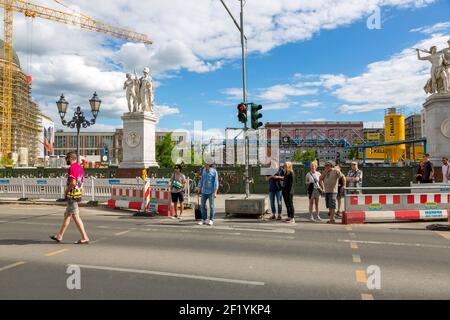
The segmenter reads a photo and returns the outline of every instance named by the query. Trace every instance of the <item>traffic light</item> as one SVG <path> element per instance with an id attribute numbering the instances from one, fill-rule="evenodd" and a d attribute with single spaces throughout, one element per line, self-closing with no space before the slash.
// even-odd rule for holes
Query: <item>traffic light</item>
<path id="1" fill-rule="evenodd" d="M 263 116 L 260 112 L 261 109 L 262 111 L 262 105 L 257 105 L 252 103 L 251 106 L 251 128 L 256 130 L 263 126 L 263 123 L 259 121 Z"/>
<path id="2" fill-rule="evenodd" d="M 246 124 L 247 122 L 247 105 L 243 103 L 242 103 L 237 106 L 238 111 L 238 116 L 239 122 Z"/>

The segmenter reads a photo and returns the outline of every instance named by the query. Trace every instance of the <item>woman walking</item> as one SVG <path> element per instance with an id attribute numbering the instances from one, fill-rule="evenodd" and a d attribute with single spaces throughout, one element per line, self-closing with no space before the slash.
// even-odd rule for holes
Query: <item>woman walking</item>
<path id="1" fill-rule="evenodd" d="M 309 205 L 310 221 L 316 222 L 317 221 L 322 221 L 319 211 L 319 202 L 322 191 L 320 184 L 320 178 L 321 174 L 317 170 L 317 164 L 313 162 L 310 166 L 310 172 L 307 173 L 306 178 L 306 183 L 308 186 L 307 190 L 309 199 Z M 313 210 L 315 206 L 315 215 L 314 217 Z"/>
<path id="2" fill-rule="evenodd" d="M 293 203 L 294 191 L 294 183 L 295 179 L 292 164 L 291 162 L 286 162 L 284 165 L 284 173 L 285 173 L 284 177 L 276 176 L 283 181 L 282 186 L 282 194 L 285 204 L 287 211 L 288 217 L 286 222 L 291 224 L 295 224 L 295 219 L 294 217 L 295 211 Z"/>

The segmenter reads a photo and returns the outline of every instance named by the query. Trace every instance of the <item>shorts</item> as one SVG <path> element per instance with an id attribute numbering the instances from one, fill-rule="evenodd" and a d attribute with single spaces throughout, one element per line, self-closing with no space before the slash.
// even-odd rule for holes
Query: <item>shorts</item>
<path id="1" fill-rule="evenodd" d="M 78 215 L 79 213 L 79 208 L 78 201 L 72 199 L 68 199 L 67 202 L 67 207 L 65 213 L 67 215 Z"/>
<path id="2" fill-rule="evenodd" d="M 171 195 L 172 199 L 172 203 L 179 203 L 177 202 L 182 203 L 184 200 L 184 193 L 182 192 L 172 192 Z"/>
<path id="3" fill-rule="evenodd" d="M 312 192 L 308 192 L 308 195 L 309 199 L 319 199 L 321 196 L 321 194 L 319 190 L 318 189 L 314 189 Z"/>
<path id="4" fill-rule="evenodd" d="M 326 193 L 325 196 L 326 208 L 331 209 L 336 209 L 336 207 L 337 193 Z"/>

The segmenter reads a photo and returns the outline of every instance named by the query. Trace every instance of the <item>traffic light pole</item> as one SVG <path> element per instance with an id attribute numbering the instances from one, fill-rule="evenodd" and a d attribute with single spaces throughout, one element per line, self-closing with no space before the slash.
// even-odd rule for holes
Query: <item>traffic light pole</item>
<path id="1" fill-rule="evenodd" d="M 240 26 L 223 0 L 220 0 L 236 26 L 239 30 L 241 35 L 242 59 L 242 70 L 243 92 L 243 103 L 247 106 L 247 92 L 246 69 L 246 49 L 245 42 L 247 39 L 244 33 L 244 4 L 243 0 L 240 0 L 240 5 L 241 9 L 240 16 Z M 244 124 L 244 143 L 245 165 L 245 182 L 246 198 L 249 198 L 250 194 L 250 189 L 249 166 L 249 151 L 248 130 L 248 126 L 246 121 Z M 247 120 L 248 118 L 248 107 L 247 109 Z"/>
<path id="2" fill-rule="evenodd" d="M 242 58 L 242 71 L 243 93 L 243 101 L 246 105 L 247 101 L 246 64 L 245 40 L 244 29 L 244 7 L 243 0 L 240 0 L 241 11 L 240 14 L 240 30 L 241 36 Z M 245 168 L 245 184 L 246 198 L 249 198 L 250 194 L 249 169 L 249 152 L 248 133 L 247 135 L 248 130 L 247 121 L 244 126 L 244 138 Z"/>

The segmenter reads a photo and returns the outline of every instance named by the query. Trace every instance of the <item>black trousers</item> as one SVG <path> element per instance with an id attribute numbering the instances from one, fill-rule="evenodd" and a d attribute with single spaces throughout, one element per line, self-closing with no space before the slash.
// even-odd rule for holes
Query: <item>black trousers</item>
<path id="1" fill-rule="evenodd" d="M 283 192 L 283 197 L 287 211 L 288 217 L 290 218 L 294 218 L 295 209 L 294 208 L 293 199 L 294 195 L 290 193 Z"/>

